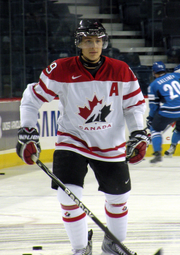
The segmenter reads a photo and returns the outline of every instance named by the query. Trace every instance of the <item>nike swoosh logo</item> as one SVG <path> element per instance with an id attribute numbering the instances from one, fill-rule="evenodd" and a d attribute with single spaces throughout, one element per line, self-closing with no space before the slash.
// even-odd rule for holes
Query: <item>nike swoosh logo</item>
<path id="1" fill-rule="evenodd" d="M 125 180 L 125 184 L 128 184 L 129 180 L 129 178 L 126 182 Z"/>
<path id="2" fill-rule="evenodd" d="M 82 76 L 83 75 L 75 76 L 73 74 L 72 79 L 76 79 Z"/>

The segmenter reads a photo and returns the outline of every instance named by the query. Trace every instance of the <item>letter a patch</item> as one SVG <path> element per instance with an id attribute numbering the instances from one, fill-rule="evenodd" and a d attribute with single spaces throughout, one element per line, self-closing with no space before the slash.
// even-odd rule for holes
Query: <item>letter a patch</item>
<path id="1" fill-rule="evenodd" d="M 117 82 L 113 82 L 111 86 L 111 88 L 109 96 L 112 96 L 114 93 L 116 97 L 117 96 L 119 95 L 118 88 L 118 83 Z"/>

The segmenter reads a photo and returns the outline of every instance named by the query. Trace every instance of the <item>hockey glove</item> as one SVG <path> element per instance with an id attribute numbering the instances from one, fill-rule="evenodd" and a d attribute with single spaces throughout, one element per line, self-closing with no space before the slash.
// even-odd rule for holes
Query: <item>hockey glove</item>
<path id="1" fill-rule="evenodd" d="M 153 117 L 149 116 L 146 118 L 146 124 L 148 129 L 150 129 L 150 128 L 152 124 Z"/>
<path id="2" fill-rule="evenodd" d="M 39 154 L 41 151 L 41 149 L 39 141 L 39 134 L 35 128 L 31 128 L 31 129 L 24 127 L 23 128 L 19 128 L 18 133 L 18 141 L 16 147 L 16 152 L 21 159 L 26 163 L 32 165 L 30 164 L 34 164 L 34 162 L 31 158 L 32 154 L 35 154 L 37 158 L 39 158 Z"/>
<path id="3" fill-rule="evenodd" d="M 129 140 L 126 145 L 127 146 L 126 151 L 126 158 L 129 163 L 134 164 L 138 163 L 143 160 L 144 157 L 146 153 L 146 150 L 149 144 L 149 138 L 146 131 L 144 130 L 140 130 L 132 132 L 129 138 Z"/>

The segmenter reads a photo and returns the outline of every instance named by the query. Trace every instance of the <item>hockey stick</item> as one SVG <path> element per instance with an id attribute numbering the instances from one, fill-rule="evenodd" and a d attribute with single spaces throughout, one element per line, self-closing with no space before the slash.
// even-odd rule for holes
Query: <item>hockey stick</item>
<path id="1" fill-rule="evenodd" d="M 165 129 L 162 131 L 161 130 L 161 134 L 164 134 L 169 128 L 174 126 L 176 123 L 176 121 L 172 123 L 167 125 Z M 145 130 L 149 129 L 149 127 L 147 127 L 143 130 Z"/>
<path id="2" fill-rule="evenodd" d="M 120 246 L 120 247 L 126 254 L 127 255 L 137 255 L 137 253 L 133 253 L 116 238 L 109 230 L 85 205 L 68 189 L 44 164 L 34 155 L 32 155 L 31 158 L 51 179 L 70 197 L 90 218 L 103 230 L 106 235 L 113 240 L 116 244 Z M 161 250 L 159 250 L 153 255 L 161 255 Z"/>
<path id="3" fill-rule="evenodd" d="M 174 126 L 176 123 L 177 122 L 173 122 L 173 123 L 168 124 L 164 130 L 162 132 L 161 130 L 161 135 L 163 135 L 168 129 L 169 131 L 169 128 Z M 151 142 L 152 138 L 151 137 L 151 133 L 147 134 L 149 135 L 149 145 Z M 149 129 L 150 131 L 150 129 L 151 128 L 147 127 L 143 130 L 145 130 Z"/>
<path id="4" fill-rule="evenodd" d="M 176 123 L 177 122 L 174 122 L 170 124 L 166 126 L 166 127 L 162 132 L 163 135 L 169 128 L 174 126 Z"/>

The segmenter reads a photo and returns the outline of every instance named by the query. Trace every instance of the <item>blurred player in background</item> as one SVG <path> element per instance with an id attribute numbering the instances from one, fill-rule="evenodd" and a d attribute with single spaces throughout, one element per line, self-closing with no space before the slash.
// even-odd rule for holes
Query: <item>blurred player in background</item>
<path id="1" fill-rule="evenodd" d="M 101 51 L 108 46 L 108 36 L 105 29 L 99 21 L 82 20 L 75 33 L 75 44 L 79 49 L 79 56 L 56 60 L 43 70 L 37 83 L 29 84 L 24 92 L 20 107 L 21 127 L 18 133 L 17 154 L 28 164 L 34 164 L 31 158 L 32 153 L 38 156 L 40 152 L 39 135 L 35 128 L 37 123 L 38 111 L 44 102 L 50 102 L 58 95 L 60 102 L 59 107 L 60 115 L 58 122 L 57 140 L 53 160 L 53 173 L 81 200 L 83 191 L 84 179 L 87 173 L 88 163 L 94 172 L 99 185 L 99 190 L 105 194 L 105 211 L 107 226 L 120 242 L 126 238 L 128 212 L 127 203 L 131 187 L 131 183 L 126 156 L 125 121 L 131 134 L 127 146 L 127 154 L 130 163 L 137 163 L 142 160 L 146 152 L 147 135 L 143 128 L 143 115 L 145 111 L 145 101 L 136 77 L 126 63 L 118 60 L 103 56 Z M 51 187 L 58 190 L 58 199 L 61 205 L 63 222 L 71 244 L 73 255 L 92 255 L 91 233 L 88 240 L 88 233 L 87 216 L 65 192 L 53 182 Z M 118 245 L 105 235 L 101 249 L 107 254 L 126 255 Z"/>
<path id="2" fill-rule="evenodd" d="M 173 131 L 173 135 L 172 135 L 170 148 L 166 151 L 165 150 L 165 155 L 169 157 L 173 157 L 171 156 L 175 153 L 176 147 L 177 145 L 180 140 L 180 121 L 178 121 L 177 120 L 176 125 Z M 174 68 L 174 73 L 180 73 L 180 65 L 179 65 Z"/>
<path id="3" fill-rule="evenodd" d="M 165 64 L 161 61 L 159 61 L 154 63 L 152 67 L 153 73 L 156 79 L 152 82 L 148 88 L 149 108 L 149 115 L 147 118 L 147 125 L 151 131 L 151 136 L 154 153 L 153 152 L 154 158 L 149 162 L 153 165 L 161 165 L 162 161 L 162 136 L 161 132 L 170 124 L 176 121 L 177 125 L 176 124 L 176 129 L 179 133 L 180 129 L 180 125 L 179 127 L 180 119 L 180 73 L 175 72 L 173 73 L 167 73 Z"/>

